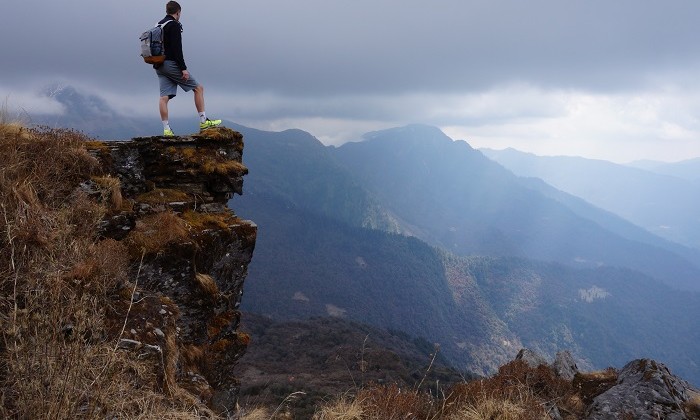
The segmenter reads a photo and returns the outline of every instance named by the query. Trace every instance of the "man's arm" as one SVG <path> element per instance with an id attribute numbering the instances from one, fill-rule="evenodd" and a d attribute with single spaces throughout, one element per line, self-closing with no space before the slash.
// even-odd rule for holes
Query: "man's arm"
<path id="1" fill-rule="evenodd" d="M 179 23 L 175 21 L 168 24 L 165 28 L 169 37 L 166 42 L 166 51 L 167 59 L 175 61 L 178 66 L 183 73 L 183 78 L 188 79 L 190 74 L 187 71 L 187 78 L 184 73 L 188 70 L 184 58 L 182 48 L 182 37 Z"/>

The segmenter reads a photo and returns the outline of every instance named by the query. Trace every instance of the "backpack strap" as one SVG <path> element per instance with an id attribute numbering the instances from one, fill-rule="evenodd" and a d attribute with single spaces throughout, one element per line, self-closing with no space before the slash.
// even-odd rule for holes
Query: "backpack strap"
<path id="1" fill-rule="evenodd" d="M 162 49 L 163 47 L 162 54 L 165 55 L 165 36 L 164 29 L 166 25 L 170 22 L 174 21 L 174 19 L 173 19 L 165 21 L 166 22 L 161 23 L 157 23 L 156 26 L 159 26 L 161 29 Z"/>

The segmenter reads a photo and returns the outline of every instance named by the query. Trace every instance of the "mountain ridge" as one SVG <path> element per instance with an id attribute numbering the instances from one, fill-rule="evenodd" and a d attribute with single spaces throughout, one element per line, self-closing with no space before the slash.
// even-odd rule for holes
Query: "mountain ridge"
<path id="1" fill-rule="evenodd" d="M 455 142 L 434 128 L 410 127 L 375 132 L 367 141 L 351 143 L 332 149 L 333 154 L 347 169 L 357 174 L 365 186 L 385 204 L 392 214 L 414 226 L 413 233 L 430 243 L 460 254 L 510 255 L 561 262 L 573 265 L 578 261 L 586 261 L 590 264 L 620 265 L 639 269 L 678 287 L 700 290 L 700 271 L 691 263 L 669 253 L 663 269 L 649 271 L 648 257 L 659 252 L 645 245 L 623 238 L 578 215 L 569 208 L 533 189 L 524 188 L 520 179 L 464 142 Z M 427 129 L 429 137 L 422 137 Z M 481 237 L 488 242 L 478 242 Z"/>
<path id="2" fill-rule="evenodd" d="M 305 318 L 313 316 L 339 316 L 385 328 L 401 329 L 441 343 L 445 355 L 458 366 L 485 373 L 510 360 L 522 345 L 544 350 L 550 357 L 555 349 L 543 344 L 549 342 L 572 349 L 592 366 L 614 362 L 625 363 L 624 356 L 636 354 L 634 347 L 624 343 L 631 333 L 647 337 L 647 342 L 631 340 L 654 354 L 670 354 L 675 351 L 647 333 L 660 327 L 652 315 L 655 311 L 668 312 L 656 299 L 694 314 L 694 305 L 685 301 L 686 295 L 672 290 L 637 272 L 611 267 L 576 269 L 552 263 L 531 261 L 510 257 L 460 257 L 433 247 L 417 239 L 379 231 L 369 231 L 354 219 L 343 217 L 313 206 L 291 205 L 286 198 L 253 187 L 231 203 L 241 215 L 255 218 L 260 227 L 256 257 L 251 266 L 242 308 L 276 318 Z M 246 187 L 287 181 L 298 162 L 281 159 L 292 154 L 291 144 L 280 141 L 275 143 L 279 148 L 266 147 L 267 138 L 256 138 L 253 132 L 247 132 L 246 159 L 251 172 L 246 182 Z M 532 308 L 530 325 L 541 325 L 544 330 L 558 331 L 552 337 L 511 317 L 498 308 L 501 294 L 494 287 L 505 280 L 515 288 L 522 283 L 525 295 L 534 297 L 529 304 Z M 688 338 L 668 360 L 673 368 L 696 381 L 696 375 L 686 362 L 692 359 L 692 344 L 699 338 L 689 329 Z M 597 326 L 606 346 L 596 350 L 595 342 L 578 336 L 587 322 Z M 599 305 L 609 308 L 601 312 L 626 324 L 629 328 L 608 328 L 605 320 L 596 318 Z M 626 294 L 638 299 L 638 305 L 627 306 L 631 315 L 614 310 Z M 491 162 L 490 167 L 507 180 L 518 180 L 514 175 L 502 175 L 506 170 Z M 346 166 L 341 173 L 351 177 L 363 168 Z M 435 287 L 439 287 L 439 311 L 435 311 Z M 287 134 L 267 132 L 266 136 L 281 136 L 290 141 Z M 557 290 L 554 295 L 543 294 L 548 286 Z M 562 316 L 566 307 L 577 309 L 568 316 Z M 510 304 L 516 308 L 525 303 L 514 299 Z M 536 287 L 525 279 L 535 279 L 541 286 Z M 664 323 L 674 321 L 664 314 Z M 277 163 L 273 165 L 264 164 L 266 159 Z M 509 188 L 524 188 L 514 183 Z M 369 194 L 380 201 L 381 195 Z M 434 170 L 423 165 L 423 170 Z"/>
<path id="3" fill-rule="evenodd" d="M 674 162 L 648 161 L 637 161 L 629 163 L 628 166 L 636 167 L 660 174 L 673 176 L 696 182 L 700 182 L 700 157 Z"/>
<path id="4" fill-rule="evenodd" d="M 556 188 L 582 198 L 594 205 L 612 212 L 661 237 L 696 249 L 700 247 L 700 224 L 698 224 L 695 210 L 700 204 L 700 184 L 673 176 L 655 173 L 651 171 L 602 161 L 575 157 L 544 157 L 520 152 L 513 149 L 498 151 L 484 149 L 483 151 L 488 157 L 497 161 L 518 175 L 540 178 Z"/>

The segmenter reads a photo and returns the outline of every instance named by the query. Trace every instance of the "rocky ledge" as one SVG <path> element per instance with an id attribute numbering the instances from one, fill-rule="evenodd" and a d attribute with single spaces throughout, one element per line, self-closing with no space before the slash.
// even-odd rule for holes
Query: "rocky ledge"
<path id="1" fill-rule="evenodd" d="M 122 289 L 122 300 L 112 310 L 113 329 L 121 336 L 120 348 L 153 358 L 154 363 L 163 364 L 159 385 L 173 396 L 184 390 L 219 413 L 229 413 L 235 408 L 239 385 L 231 370 L 246 350 L 248 336 L 238 331 L 240 315 L 238 310 L 248 266 L 254 250 L 257 228 L 253 222 L 238 218 L 226 204 L 234 193 L 240 194 L 247 169 L 242 163 L 243 139 L 239 133 L 227 128 L 214 128 L 192 136 L 169 138 L 158 137 L 136 138 L 130 141 L 88 142 L 88 151 L 99 160 L 101 174 L 82 185 L 83 190 L 101 200 L 108 201 L 111 209 L 100 228 L 100 235 L 105 239 L 121 241 L 128 245 L 133 273 Z"/>

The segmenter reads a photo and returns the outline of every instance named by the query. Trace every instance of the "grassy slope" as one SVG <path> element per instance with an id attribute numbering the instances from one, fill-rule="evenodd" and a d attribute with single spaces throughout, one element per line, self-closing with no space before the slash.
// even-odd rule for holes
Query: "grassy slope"
<path id="1" fill-rule="evenodd" d="M 128 283 L 129 263 L 128 250 L 125 245 L 113 240 L 96 241 L 97 225 L 116 200 L 112 184 L 104 182 L 103 203 L 96 203 L 78 188 L 80 183 L 92 177 L 98 185 L 101 179 L 95 177 L 96 162 L 85 150 L 85 136 L 66 130 L 30 130 L 15 124 L 0 123 L 0 296 L 0 384 L 3 396 L 0 408 L 2 418 L 46 418 L 57 419 L 102 417 L 189 418 L 197 412 L 208 413 L 208 408 L 182 394 L 168 394 L 157 386 L 162 376 L 160 364 L 138 359 L 135 353 L 117 351 L 118 328 L 124 320 L 109 316 L 131 295 L 129 290 L 122 287 Z"/>

